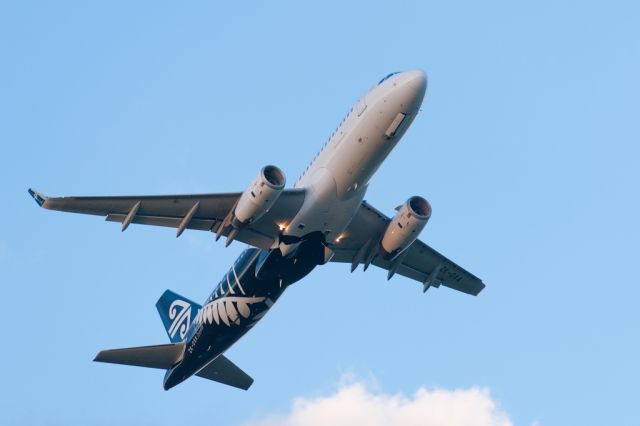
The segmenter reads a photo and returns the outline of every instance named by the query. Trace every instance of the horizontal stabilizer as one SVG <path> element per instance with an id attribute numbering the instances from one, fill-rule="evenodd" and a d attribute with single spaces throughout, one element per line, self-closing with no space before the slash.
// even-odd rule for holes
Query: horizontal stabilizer
<path id="1" fill-rule="evenodd" d="M 147 346 L 106 350 L 100 351 L 93 361 L 129 365 L 143 367 L 163 369 L 169 369 L 182 360 L 184 347 L 184 343 L 179 343 Z"/>
<path id="2" fill-rule="evenodd" d="M 246 390 L 251 386 L 254 380 L 227 358 L 223 355 L 220 355 L 196 374 L 197 376 L 215 381 L 234 387 Z"/>

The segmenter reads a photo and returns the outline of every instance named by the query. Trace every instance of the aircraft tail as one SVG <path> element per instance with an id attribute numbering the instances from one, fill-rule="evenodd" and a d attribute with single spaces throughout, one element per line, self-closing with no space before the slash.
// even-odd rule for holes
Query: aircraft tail
<path id="1" fill-rule="evenodd" d="M 183 341 L 185 339 L 188 328 L 200 309 L 200 305 L 169 290 L 166 290 L 155 304 L 171 342 L 176 343 Z"/>
<path id="2" fill-rule="evenodd" d="M 185 340 L 187 331 L 192 320 L 197 314 L 201 306 L 167 289 L 155 304 L 172 343 L 168 344 L 114 349 L 100 351 L 93 361 L 161 369 L 167 370 L 165 377 L 165 389 L 172 387 L 184 380 L 183 378 L 167 387 L 167 380 L 183 360 L 185 355 Z M 223 355 L 222 353 L 194 374 L 194 375 L 245 390 L 251 386 L 253 379 Z"/>

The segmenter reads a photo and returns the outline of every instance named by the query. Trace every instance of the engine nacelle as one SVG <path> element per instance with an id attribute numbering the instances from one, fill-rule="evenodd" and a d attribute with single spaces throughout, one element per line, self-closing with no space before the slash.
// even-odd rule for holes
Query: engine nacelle
<path id="1" fill-rule="evenodd" d="M 386 259 L 392 259 L 396 257 L 413 243 L 426 225 L 430 217 L 432 210 L 430 205 L 425 198 L 415 196 L 410 198 L 399 208 L 397 213 L 390 222 L 381 241 L 381 250 L 382 256 Z"/>
<path id="2" fill-rule="evenodd" d="M 286 181 L 285 175 L 283 171 L 277 167 L 272 165 L 266 165 L 258 174 L 249 186 L 243 193 L 239 199 L 235 209 L 232 225 L 237 228 L 257 220 L 267 212 L 277 200 L 284 188 Z"/>

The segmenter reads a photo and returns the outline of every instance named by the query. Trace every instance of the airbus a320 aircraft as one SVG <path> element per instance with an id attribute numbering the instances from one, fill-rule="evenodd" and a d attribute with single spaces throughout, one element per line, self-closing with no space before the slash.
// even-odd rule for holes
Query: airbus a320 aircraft
<path id="1" fill-rule="evenodd" d="M 99 351 L 95 361 L 165 369 L 164 389 L 168 390 L 194 375 L 247 390 L 254 380 L 222 354 L 261 319 L 289 286 L 309 274 L 316 266 L 332 262 L 350 263 L 352 273 L 362 263 L 366 271 L 371 264 L 387 270 L 389 279 L 396 273 L 420 282 L 425 290 L 443 285 L 475 296 L 485 287 L 481 280 L 446 258 L 417 238 L 431 216 L 431 206 L 423 197 L 413 196 L 396 208 L 397 212 L 391 219 L 363 200 L 372 176 L 404 134 L 418 113 L 425 94 L 427 81 L 423 70 L 390 73 L 363 96 L 352 108 L 291 189 L 285 189 L 285 174 L 276 166 L 266 165 L 257 175 L 244 192 L 186 195 L 84 197 L 47 197 L 30 189 L 30 193 L 40 206 L 47 209 L 105 216 L 107 221 L 122 223 L 123 232 L 132 223 L 177 228 L 178 238 L 186 228 L 214 232 L 217 240 L 224 236 L 228 245 L 235 240 L 251 245 L 241 254 L 208 298 L 200 305 L 168 290 L 161 296 L 156 305 L 170 340 L 170 344 Z"/>

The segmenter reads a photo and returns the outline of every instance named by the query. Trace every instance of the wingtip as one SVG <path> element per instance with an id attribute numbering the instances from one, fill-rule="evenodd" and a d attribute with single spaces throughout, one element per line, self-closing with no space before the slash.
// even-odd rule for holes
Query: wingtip
<path id="1" fill-rule="evenodd" d="M 29 187 L 28 192 L 32 198 L 36 201 L 41 208 L 46 201 L 48 197 L 47 197 Z"/>
<path id="2" fill-rule="evenodd" d="M 246 391 L 248 391 L 251 386 L 253 385 L 254 381 L 254 379 L 252 378 L 250 378 L 250 381 L 245 385 L 246 387 L 241 388 Z"/>
<path id="3" fill-rule="evenodd" d="M 472 291 L 468 293 L 472 295 L 473 296 L 477 296 L 485 289 L 486 285 L 481 281 L 479 281 L 479 285 Z"/>

